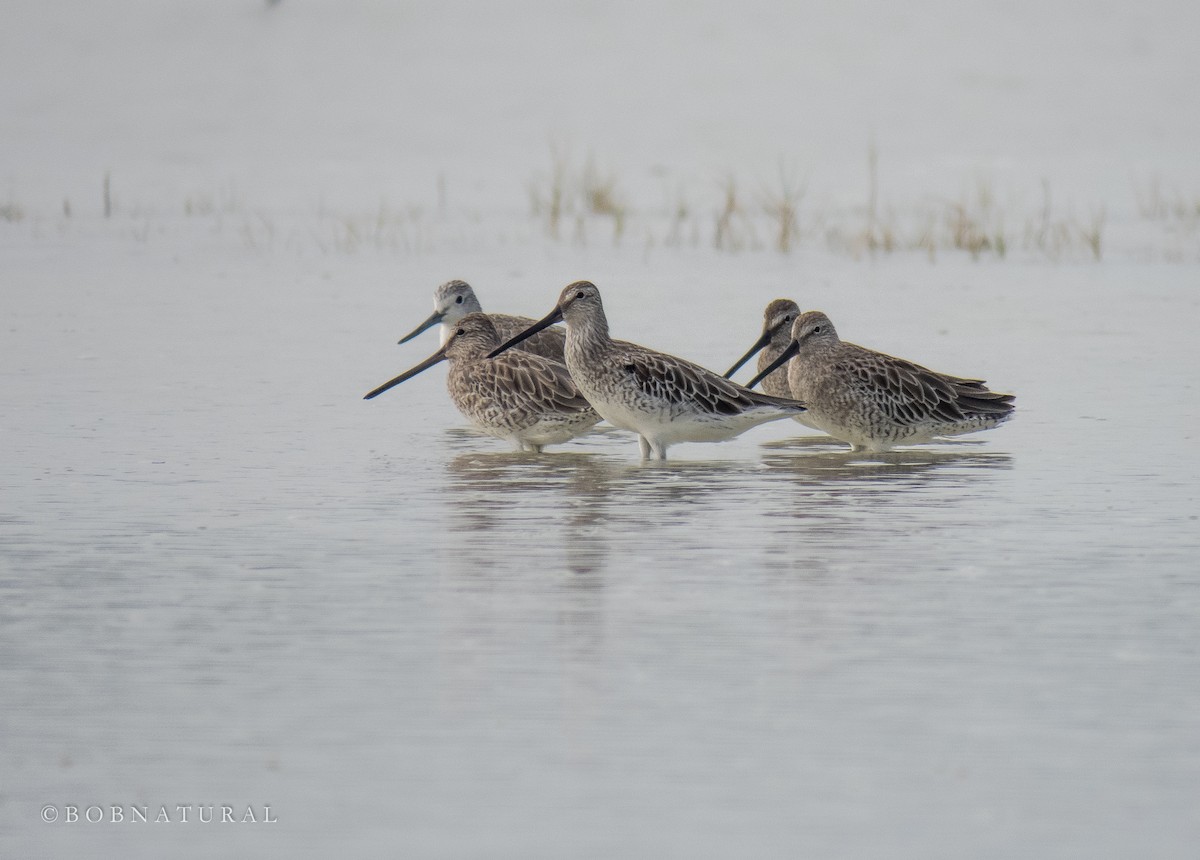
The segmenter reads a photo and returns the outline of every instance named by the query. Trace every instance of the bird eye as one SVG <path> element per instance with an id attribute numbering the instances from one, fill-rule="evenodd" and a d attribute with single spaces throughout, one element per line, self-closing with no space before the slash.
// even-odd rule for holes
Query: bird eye
<path id="1" fill-rule="evenodd" d="M 812 333 L 817 334 L 821 333 L 823 327 L 819 325 L 817 326 L 816 326 L 812 329 Z"/>
<path id="2" fill-rule="evenodd" d="M 582 292 L 578 292 L 575 298 L 578 299 L 584 299 L 586 295 Z"/>
<path id="3" fill-rule="evenodd" d="M 460 328 L 456 330 L 456 335 L 461 336 L 465 335 L 465 329 L 461 328 Z"/>
<path id="4" fill-rule="evenodd" d="M 458 296 L 457 298 L 456 296 L 456 304 L 462 304 L 464 300 L 462 296 Z"/>

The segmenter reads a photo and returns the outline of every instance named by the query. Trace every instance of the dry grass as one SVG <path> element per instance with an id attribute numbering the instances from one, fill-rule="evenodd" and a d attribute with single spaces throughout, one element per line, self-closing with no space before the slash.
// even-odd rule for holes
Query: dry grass
<path id="1" fill-rule="evenodd" d="M 880 216 L 879 208 L 878 150 L 873 142 L 868 148 L 868 197 L 866 209 L 866 222 L 860 237 L 861 246 L 870 254 L 881 252 L 891 253 L 897 249 L 897 238 L 892 215 L 889 211 L 887 219 Z"/>
<path id="2" fill-rule="evenodd" d="M 904 251 L 920 251 L 934 261 L 940 252 L 963 251 L 976 260 L 987 254 L 1003 258 L 1009 249 L 1009 240 L 1005 232 L 1003 214 L 995 202 L 995 196 L 987 181 L 977 180 L 972 191 L 966 192 L 957 199 L 934 199 L 917 204 L 906 216 L 899 213 L 894 207 L 881 205 L 877 153 L 873 146 L 868 153 L 868 199 L 860 218 L 832 217 L 822 219 L 825 224 L 824 237 L 829 248 L 856 257 Z"/>
<path id="3" fill-rule="evenodd" d="M 548 178 L 537 177 L 528 184 L 531 212 L 534 218 L 542 221 L 549 236 L 556 240 L 562 238 L 564 224 L 569 221 L 573 224 L 572 241 L 585 244 L 590 220 L 601 220 L 611 222 L 613 244 L 619 244 L 625 232 L 629 209 L 619 188 L 616 174 L 600 170 L 593 155 L 589 155 L 581 166 L 576 166 L 569 153 L 557 145 L 551 144 L 551 169 Z"/>
<path id="4" fill-rule="evenodd" d="M 759 247 L 759 243 L 755 232 L 753 218 L 742 203 L 736 179 L 731 173 L 721 186 L 722 205 L 716 215 L 713 244 L 716 249 L 731 252 L 738 252 Z"/>
<path id="5" fill-rule="evenodd" d="M 552 144 L 552 167 L 549 181 L 545 184 L 536 179 L 529 184 L 530 203 L 533 216 L 544 220 L 548 234 L 555 239 L 560 238 L 560 226 L 566 206 L 567 170 L 567 157 L 559 152 Z"/>
<path id="6" fill-rule="evenodd" d="M 998 207 L 990 184 L 980 179 L 976 184 L 973 194 L 966 194 L 958 201 L 941 201 L 944 244 L 951 248 L 967 252 L 974 260 L 985 254 L 992 254 L 1001 258 L 1006 255 L 1009 244 L 1005 231 L 1003 214 Z"/>
<path id="7" fill-rule="evenodd" d="M 685 230 L 688 234 L 687 240 L 694 246 L 698 243 L 698 233 L 696 229 L 696 224 L 692 217 L 692 208 L 681 189 L 677 189 L 667 206 L 669 214 L 669 224 L 663 244 L 670 247 L 682 247 L 685 243 Z M 653 235 L 648 235 L 648 242 L 653 244 Z M 692 230 L 687 230 L 690 221 Z"/>
<path id="8" fill-rule="evenodd" d="M 781 164 L 779 171 L 778 186 L 764 191 L 761 196 L 762 209 L 772 226 L 773 244 L 774 248 L 783 253 L 790 252 L 800 241 L 799 205 L 805 194 L 805 186 L 797 182 Z"/>
<path id="9" fill-rule="evenodd" d="M 24 209 L 21 205 L 10 199 L 10 200 L 0 205 L 0 220 L 13 223 L 22 221 L 25 217 L 25 213 Z"/>
<path id="10" fill-rule="evenodd" d="M 1140 216 L 1147 220 L 1161 222 L 1174 222 L 1192 229 L 1200 228 L 1200 196 L 1189 197 L 1177 192 L 1172 194 L 1163 191 L 1160 178 L 1156 176 L 1143 185 L 1135 178 L 1133 183 L 1135 199 Z"/>
<path id="11" fill-rule="evenodd" d="M 553 148 L 548 170 L 528 183 L 531 221 L 508 215 L 489 216 L 448 205 L 447 177 L 436 176 L 436 193 L 423 205 L 392 206 L 383 201 L 373 210 L 332 211 L 322 205 L 314 211 L 259 210 L 247 205 L 232 186 L 187 194 L 172 214 L 136 202 L 117 204 L 113 175 L 102 174 L 102 214 L 124 233 L 146 243 L 177 230 L 201 228 L 214 238 L 235 234 L 246 248 L 264 252 L 282 249 L 299 253 L 350 254 L 365 252 L 416 254 L 528 243 L 540 232 L 554 241 L 585 247 L 599 240 L 619 245 L 635 235 L 641 248 L 707 246 L 726 254 L 769 250 L 788 255 L 813 249 L 860 258 L 895 253 L 919 253 L 934 261 L 944 254 L 962 254 L 976 260 L 1036 257 L 1051 260 L 1103 260 L 1110 252 L 1111 232 L 1121 253 L 1171 261 L 1200 260 L 1200 197 L 1167 192 L 1159 179 L 1133 184 L 1133 199 L 1118 207 L 1115 229 L 1107 206 L 1061 200 L 1048 180 L 1040 181 L 1032 195 L 1010 186 L 1002 196 L 986 175 L 969 179 L 958 196 L 899 201 L 889 198 L 879 153 L 873 145 L 867 149 L 865 195 L 857 206 L 827 197 L 810 198 L 808 188 L 783 166 L 750 194 L 732 172 L 708 187 L 665 181 L 660 205 L 640 209 L 631 204 L 620 176 L 592 156 L 577 162 L 563 149 Z M 63 198 L 60 214 L 32 210 L 11 193 L 0 205 L 0 224 L 28 222 L 38 229 L 52 218 L 61 234 L 93 222 Z"/>
<path id="12" fill-rule="evenodd" d="M 1086 250 L 1094 260 L 1100 260 L 1103 252 L 1103 238 L 1106 215 L 1103 207 L 1093 210 L 1088 220 L 1084 222 L 1079 221 L 1070 210 L 1061 214 L 1055 208 L 1051 186 L 1048 180 L 1042 180 L 1043 201 L 1039 212 L 1027 220 L 1023 236 L 1023 245 L 1026 250 L 1041 254 L 1052 260 L 1058 260 L 1080 249 Z"/>
<path id="13" fill-rule="evenodd" d="M 238 213 L 244 209 L 243 203 L 234 185 L 231 183 L 214 192 L 206 191 L 196 191 L 189 194 L 185 199 L 183 205 L 184 215 L 188 217 L 205 217 L 219 214 L 230 215 Z"/>

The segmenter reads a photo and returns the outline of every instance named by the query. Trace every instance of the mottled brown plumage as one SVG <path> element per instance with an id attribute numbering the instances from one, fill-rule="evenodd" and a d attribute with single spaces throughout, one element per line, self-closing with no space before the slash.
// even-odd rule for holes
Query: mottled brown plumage
<path id="1" fill-rule="evenodd" d="M 643 459 L 652 456 L 665 460 L 668 445 L 685 441 L 721 441 L 733 437 L 758 424 L 799 414 L 805 409 L 802 403 L 753 392 L 691 362 L 610 337 L 598 288 L 582 280 L 564 288 L 554 310 L 524 334 L 507 342 L 492 354 L 500 354 L 534 332 L 564 318 L 567 326 L 566 363 L 580 390 L 600 415 L 616 426 L 639 433 Z"/>
<path id="2" fill-rule="evenodd" d="M 531 353 L 513 351 L 492 359 L 487 355 L 501 343 L 492 319 L 480 312 L 462 317 L 453 328 L 446 344 L 424 362 L 368 393 L 364 399 L 370 399 L 443 360 L 451 362 L 446 387 L 457 408 L 479 430 L 495 437 L 512 441 L 523 450 L 540 451 L 544 445 L 564 442 L 590 429 L 601 419 L 580 392 L 564 365 Z"/>
<path id="3" fill-rule="evenodd" d="M 948 376 L 902 359 L 841 341 L 830 319 L 823 312 L 811 311 L 801 314 L 793 323 L 790 345 L 750 383 L 751 387 L 787 362 L 789 390 L 808 405 L 805 423 L 851 444 L 854 450 L 884 451 L 895 446 L 929 441 L 933 437 L 958 435 L 994 427 L 1012 417 L 1014 395 L 991 392 L 981 380 Z"/>

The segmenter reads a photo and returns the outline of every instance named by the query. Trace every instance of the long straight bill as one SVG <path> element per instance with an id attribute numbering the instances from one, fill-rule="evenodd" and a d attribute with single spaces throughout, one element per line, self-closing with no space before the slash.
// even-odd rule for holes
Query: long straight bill
<path id="1" fill-rule="evenodd" d="M 487 358 L 493 358 L 563 319 L 562 311 L 556 306 L 551 313 L 525 330 L 490 352 Z"/>
<path id="2" fill-rule="evenodd" d="M 369 400 L 431 367 L 446 359 L 444 346 L 423 362 L 366 394 L 363 399 Z"/>
<path id="3" fill-rule="evenodd" d="M 752 389 L 763 379 L 775 370 L 784 364 L 798 353 L 799 347 L 797 341 L 792 341 L 776 360 L 770 364 L 767 368 L 756 376 L 745 386 Z"/>
<path id="4" fill-rule="evenodd" d="M 742 357 L 724 374 L 724 378 L 731 378 L 734 373 L 770 342 L 773 333 L 770 331 L 765 331 L 760 338 L 750 349 L 746 354 Z"/>
<path id="5" fill-rule="evenodd" d="M 432 315 L 419 325 L 418 327 L 398 341 L 399 344 L 403 344 L 414 338 L 429 328 L 439 323 L 443 320 L 444 314 L 442 311 L 435 311 Z"/>

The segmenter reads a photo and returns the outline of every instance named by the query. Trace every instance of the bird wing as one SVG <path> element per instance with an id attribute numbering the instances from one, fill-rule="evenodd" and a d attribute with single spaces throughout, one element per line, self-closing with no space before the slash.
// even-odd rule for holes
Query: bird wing
<path id="1" fill-rule="evenodd" d="M 889 416 L 900 425 L 913 425 L 933 421 L 956 422 L 976 414 L 1001 414 L 1011 411 L 1013 396 L 989 391 L 982 380 L 960 378 L 936 372 L 910 361 L 860 348 L 849 355 L 841 370 L 858 384 L 854 386 L 870 393 L 870 398 Z"/>
<path id="2" fill-rule="evenodd" d="M 795 401 L 777 398 L 747 389 L 700 366 L 676 357 L 649 351 L 624 349 L 619 353 L 617 364 L 649 398 L 676 404 L 695 403 L 710 414 L 725 415 L 740 414 L 755 405 L 773 405 L 782 408 L 794 407 L 796 412 L 803 412 L 803 405 Z"/>
<path id="3" fill-rule="evenodd" d="M 565 365 L 531 353 L 512 350 L 479 364 L 480 372 L 492 374 L 494 384 L 499 388 L 515 393 L 527 404 L 551 411 L 566 413 L 580 413 L 592 410 L 590 404 L 579 391 Z"/>
<path id="4" fill-rule="evenodd" d="M 521 351 L 538 355 L 559 362 L 563 362 L 565 339 L 565 330 L 560 326 L 550 326 L 522 342 L 517 348 Z M 488 314 L 499 335 L 499 342 L 504 343 L 526 330 L 538 321 L 526 317 L 502 314 Z"/>

